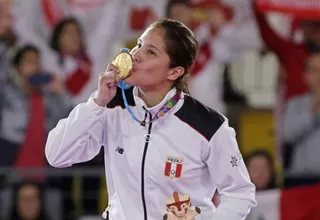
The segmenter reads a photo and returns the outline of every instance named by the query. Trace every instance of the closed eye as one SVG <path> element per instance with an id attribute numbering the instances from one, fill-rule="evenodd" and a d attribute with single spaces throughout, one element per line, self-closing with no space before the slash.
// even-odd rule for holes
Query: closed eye
<path id="1" fill-rule="evenodd" d="M 148 53 L 148 54 L 153 55 L 155 55 L 155 53 L 151 50 L 149 48 Z"/>

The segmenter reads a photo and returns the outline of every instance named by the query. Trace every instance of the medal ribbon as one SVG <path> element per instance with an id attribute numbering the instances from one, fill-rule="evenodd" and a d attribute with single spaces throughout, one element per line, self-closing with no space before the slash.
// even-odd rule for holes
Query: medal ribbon
<path id="1" fill-rule="evenodd" d="M 144 126 L 147 124 L 151 123 L 156 120 L 158 119 L 168 112 L 176 105 L 180 98 L 181 92 L 177 92 L 168 102 L 163 105 L 151 120 L 147 122 L 139 120 L 134 114 L 128 104 L 125 94 L 124 88 L 121 88 L 123 100 L 124 100 L 124 104 L 126 108 L 134 120 L 138 122 L 143 126 Z"/>

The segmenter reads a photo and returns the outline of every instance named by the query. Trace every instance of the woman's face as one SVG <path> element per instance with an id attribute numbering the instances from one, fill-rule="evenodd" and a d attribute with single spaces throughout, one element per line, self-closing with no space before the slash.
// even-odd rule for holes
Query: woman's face
<path id="1" fill-rule="evenodd" d="M 134 62 L 133 68 L 130 75 L 126 80 L 127 83 L 136 86 L 146 89 L 158 87 L 169 84 L 173 84 L 173 83 L 179 76 L 183 74 L 183 70 L 181 70 L 181 67 L 169 68 L 170 59 L 166 51 L 166 45 L 164 41 L 164 34 L 162 29 L 156 28 L 149 28 L 144 32 L 138 40 L 137 45 L 132 49 L 130 53 L 132 54 Z"/>
<path id="2" fill-rule="evenodd" d="M 251 180 L 255 185 L 257 189 L 257 190 L 261 190 L 266 189 L 268 185 L 271 180 L 272 171 L 270 165 L 268 161 L 265 157 L 261 156 L 256 156 L 251 159 L 248 164 L 248 170 Z"/>
<path id="3" fill-rule="evenodd" d="M 65 54 L 71 55 L 75 55 L 79 53 L 81 50 L 81 39 L 80 32 L 77 25 L 73 23 L 69 23 L 64 26 L 60 36 L 59 37 L 59 47 L 61 52 Z"/>
<path id="4" fill-rule="evenodd" d="M 307 84 L 312 90 L 317 90 L 317 92 L 320 88 L 320 52 L 319 54 L 315 54 L 309 57 L 307 61 L 306 71 L 305 75 L 305 79 Z"/>
<path id="5" fill-rule="evenodd" d="M 32 185 L 26 185 L 21 188 L 18 193 L 18 198 L 17 202 L 18 212 L 23 219 L 34 219 L 39 216 L 41 207 L 41 204 L 39 192 L 38 188 Z"/>
<path id="6" fill-rule="evenodd" d="M 172 20 L 177 20 L 183 23 L 187 26 L 190 27 L 192 22 L 192 9 L 188 6 L 184 4 L 174 4 L 171 8 L 169 12 L 169 18 L 174 19 Z"/>
<path id="7" fill-rule="evenodd" d="M 40 71 L 41 67 L 39 55 L 34 51 L 32 50 L 28 50 L 24 55 L 17 68 L 19 74 L 24 78 L 28 77 L 35 73 L 37 73 Z"/>

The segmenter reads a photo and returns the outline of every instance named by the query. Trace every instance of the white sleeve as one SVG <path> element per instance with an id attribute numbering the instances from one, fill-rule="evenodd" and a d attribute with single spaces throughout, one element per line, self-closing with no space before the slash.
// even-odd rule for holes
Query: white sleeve
<path id="1" fill-rule="evenodd" d="M 16 3 L 15 8 L 15 18 L 14 29 L 18 36 L 19 40 L 22 44 L 31 44 L 37 47 L 41 52 L 41 58 L 42 64 L 46 71 L 56 74 L 61 74 L 62 71 L 58 64 L 58 57 L 56 53 L 50 48 L 46 40 L 40 36 L 35 28 L 35 20 L 38 19 L 42 12 L 39 5 L 41 1 L 37 0 L 32 0 L 24 1 L 26 0 L 21 0 Z"/>
<path id="2" fill-rule="evenodd" d="M 214 57 L 218 60 L 224 62 L 230 62 L 235 59 L 243 55 L 247 50 L 256 49 L 262 48 L 262 43 L 260 35 L 259 35 L 257 27 L 253 21 L 245 21 L 244 23 L 238 24 L 229 23 L 220 28 L 218 34 L 213 38 L 212 45 L 212 49 L 214 52 Z"/>
<path id="3" fill-rule="evenodd" d="M 243 50 L 238 48 L 233 47 L 226 41 L 221 38 L 215 37 L 213 39 L 212 37 L 211 47 L 213 54 L 214 59 L 220 62 L 226 63 L 230 62 L 237 57 L 241 57 L 239 56 L 243 55 Z"/>
<path id="4" fill-rule="evenodd" d="M 240 23 L 229 23 L 225 25 L 219 30 L 218 35 L 219 37 L 223 39 L 231 45 L 237 48 L 249 49 L 253 49 L 262 48 L 263 44 L 261 39 L 257 25 L 254 20 L 246 20 Z"/>
<path id="5" fill-rule="evenodd" d="M 103 136 L 104 132 L 104 118 L 105 108 L 98 106 L 92 98 L 88 98 L 90 99 L 85 103 L 80 104 L 73 109 L 68 117 L 59 121 L 56 127 L 50 131 L 48 137 L 45 149 L 45 155 L 50 165 L 54 167 L 67 167 L 77 163 L 88 161 L 94 158 L 100 151 L 104 138 Z"/>
<path id="6" fill-rule="evenodd" d="M 99 63 L 104 62 L 107 60 L 109 53 L 113 53 L 113 45 L 118 42 L 123 40 L 123 28 L 124 30 L 122 19 L 123 21 L 123 16 L 127 16 L 122 12 L 125 4 L 126 0 L 113 0 L 108 2 L 104 5 L 104 9 L 102 11 L 101 16 L 93 32 L 89 33 L 87 45 L 89 56 L 95 61 Z"/>
<path id="7" fill-rule="evenodd" d="M 235 136 L 235 131 L 229 126 L 226 120 L 221 126 L 209 142 L 209 151 L 206 159 L 206 163 L 208 167 L 211 181 L 217 188 L 218 192 L 221 196 L 221 202 L 216 211 L 213 219 L 236 220 L 244 220 L 249 213 L 252 207 L 256 206 L 255 193 L 255 187 L 251 181 L 237 144 Z"/>

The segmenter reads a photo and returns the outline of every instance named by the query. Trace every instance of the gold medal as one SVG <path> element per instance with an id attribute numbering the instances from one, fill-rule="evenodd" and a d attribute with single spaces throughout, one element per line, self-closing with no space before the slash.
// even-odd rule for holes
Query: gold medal
<path id="1" fill-rule="evenodd" d="M 112 62 L 112 64 L 118 67 L 120 74 L 119 72 L 119 76 L 122 80 L 130 75 L 130 72 L 133 66 L 133 59 L 131 55 L 130 53 L 129 55 L 129 49 L 125 48 L 123 48 L 120 53 L 116 56 Z"/>

